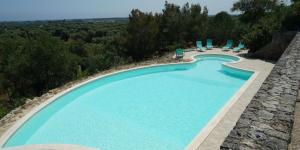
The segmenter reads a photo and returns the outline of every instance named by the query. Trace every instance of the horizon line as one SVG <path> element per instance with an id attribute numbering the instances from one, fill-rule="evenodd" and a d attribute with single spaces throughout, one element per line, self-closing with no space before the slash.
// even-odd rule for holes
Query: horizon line
<path id="1" fill-rule="evenodd" d="M 70 18 L 54 19 L 34 19 L 30 20 L 32 19 L 25 20 L 27 19 L 21 20 L 0 20 L 0 23 L 10 23 L 27 22 L 44 22 L 48 21 L 50 22 L 54 21 L 52 22 L 59 21 L 68 21 L 85 20 L 94 20 L 101 19 L 105 20 L 114 19 L 127 19 L 130 17 L 89 17 L 85 18 Z M 240 14 L 234 14 L 226 12 L 232 16 L 236 16 Z M 217 15 L 215 14 L 208 14 L 209 17 Z M 222 12 L 221 10 L 220 12 Z"/>

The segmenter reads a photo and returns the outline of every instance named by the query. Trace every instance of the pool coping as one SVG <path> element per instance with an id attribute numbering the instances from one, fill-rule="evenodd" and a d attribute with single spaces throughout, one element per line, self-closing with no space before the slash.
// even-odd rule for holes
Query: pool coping
<path id="1" fill-rule="evenodd" d="M 239 67 L 233 66 L 230 64 L 235 64 L 243 61 L 243 58 L 242 58 L 238 56 L 227 55 L 227 56 L 236 57 L 240 59 L 238 61 L 230 62 L 226 62 L 222 64 L 225 66 L 231 68 L 246 71 L 250 71 L 254 73 L 252 75 L 243 85 L 229 100 L 218 112 L 205 126 L 194 138 L 190 143 L 185 149 L 186 150 L 196 150 L 201 144 L 205 140 L 218 124 L 224 117 L 229 111 L 232 107 L 239 99 L 242 95 L 248 88 L 256 78 L 258 76 L 259 72 L 259 71 L 248 69 L 244 69 Z M 224 54 L 219 54 L 215 53 L 217 54 L 199 54 L 192 56 L 193 59 L 199 55 L 226 55 Z"/>
<path id="2" fill-rule="evenodd" d="M 227 67 L 244 71 L 248 71 L 253 72 L 252 76 L 243 85 L 218 112 L 193 139 L 187 146 L 185 149 L 188 150 L 194 150 L 198 148 L 198 147 L 205 139 L 210 133 L 217 125 L 239 98 L 245 91 L 248 87 L 255 79 L 259 73 L 259 71 L 252 70 L 246 69 L 230 65 L 243 61 L 243 57 L 235 56 L 224 54 L 197 54 L 192 56 L 191 57 L 192 61 L 188 62 L 170 63 L 155 64 L 136 67 L 128 69 L 124 69 L 106 74 L 97 76 L 77 84 L 58 93 L 53 96 L 33 109 L 23 117 L 20 119 L 3 134 L 0 138 L 0 148 L 7 149 L 21 149 L 42 148 L 44 149 L 50 145 L 54 146 L 59 149 L 61 148 L 64 149 L 66 145 L 71 145 L 76 146 L 76 144 L 44 144 L 24 145 L 20 146 L 3 148 L 3 147 L 12 135 L 27 121 L 37 113 L 47 106 L 55 101 L 60 97 L 84 85 L 92 82 L 99 79 L 107 77 L 113 75 L 129 71 L 137 70 L 141 69 L 154 67 L 171 65 L 190 64 L 195 63 L 201 59 L 196 60 L 196 57 L 202 55 L 214 55 L 234 57 L 238 58 L 240 60 L 235 60 L 232 62 L 225 62 L 221 65 Z M 92 149 L 87 147 L 80 145 L 80 149 Z"/>

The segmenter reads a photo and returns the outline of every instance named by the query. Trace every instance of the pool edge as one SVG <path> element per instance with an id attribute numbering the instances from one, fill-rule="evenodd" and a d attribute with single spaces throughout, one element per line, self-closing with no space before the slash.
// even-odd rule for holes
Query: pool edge
<path id="1" fill-rule="evenodd" d="M 235 101 L 231 100 L 236 97 L 237 94 L 241 95 L 247 88 L 251 83 L 248 84 L 249 80 L 253 81 L 255 79 L 253 75 L 257 76 L 259 72 L 248 69 L 245 69 L 233 66 L 231 64 L 239 63 L 239 62 L 243 61 L 243 58 L 236 56 L 229 55 L 223 54 L 198 54 L 193 56 L 192 57 L 193 60 L 189 62 L 169 63 L 155 64 L 136 67 L 128 69 L 124 69 L 106 74 L 97 76 L 77 84 L 60 92 L 47 100 L 36 107 L 35 107 L 6 131 L 4 133 L 0 138 L 0 148 L 2 149 L 21 148 L 26 145 L 20 146 L 3 148 L 5 147 L 3 147 L 7 142 L 12 135 L 25 123 L 37 113 L 50 104 L 54 102 L 60 97 L 84 85 L 105 77 L 117 74 L 135 70 L 154 67 L 171 65 L 190 64 L 196 63 L 198 60 L 195 58 L 200 55 L 217 55 L 235 57 L 239 59 L 232 62 L 226 62 L 221 65 L 225 65 L 224 66 L 240 70 L 253 72 L 252 76 L 247 80 L 244 84 L 233 96 L 220 110 L 217 114 L 213 119 L 209 121 L 207 125 L 203 128 L 186 148 L 187 150 L 191 150 L 194 146 L 199 145 L 193 149 L 195 149 L 202 143 L 209 134 L 225 115 L 228 111 L 230 107 L 238 100 L 238 96 Z M 220 116 L 219 117 L 221 111 L 222 113 L 225 106 L 228 110 L 223 112 L 226 112 Z M 248 85 L 242 92 L 239 90 L 243 89 L 246 84 Z M 49 145 L 62 145 L 60 144 L 46 144 Z M 232 105 L 228 106 L 227 106 L 230 101 Z M 216 116 L 218 116 L 217 119 L 219 120 L 216 120 Z M 212 125 L 211 122 L 215 122 Z M 27 145 L 25 146 L 30 146 L 31 145 Z M 71 145 L 73 144 L 68 144 Z"/>
<path id="2" fill-rule="evenodd" d="M 185 149 L 186 150 L 196 150 L 206 139 L 219 123 L 229 111 L 232 107 L 239 99 L 242 95 L 248 88 L 253 82 L 255 80 L 259 73 L 258 71 L 257 71 L 252 74 L 252 75 L 243 85 L 230 99 L 218 112 L 205 126 L 195 137 L 189 144 Z"/>

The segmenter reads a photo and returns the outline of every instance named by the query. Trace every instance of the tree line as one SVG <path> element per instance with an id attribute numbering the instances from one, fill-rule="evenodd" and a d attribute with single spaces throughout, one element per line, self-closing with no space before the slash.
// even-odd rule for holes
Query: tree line
<path id="1" fill-rule="evenodd" d="M 190 5 L 187 3 L 181 7 L 167 2 L 165 3 L 165 7 L 161 13 L 154 14 L 150 13 L 142 12 L 136 9 L 132 11 L 129 17 L 128 32 L 128 49 L 138 52 L 132 55 L 137 55 L 135 58 L 144 57 L 143 54 L 162 52 L 172 50 L 176 48 L 185 48 L 194 46 L 196 40 L 204 40 L 208 38 L 213 39 L 215 45 L 221 46 L 225 43 L 227 39 L 233 39 L 236 43 L 241 42 L 245 43 L 250 52 L 255 52 L 270 42 L 275 32 L 296 31 L 300 31 L 300 4 L 299 0 L 293 0 L 290 5 L 278 0 L 240 0 L 234 4 L 232 10 L 233 12 L 237 11 L 242 14 L 236 15 L 231 15 L 224 11 L 220 12 L 213 16 L 208 16 L 208 11 L 206 7 L 202 7 L 198 4 L 194 4 Z"/>
<path id="2" fill-rule="evenodd" d="M 213 16 L 208 15 L 208 9 L 197 4 L 191 4 L 187 3 L 181 7 L 177 5 L 166 2 L 161 13 L 153 13 L 143 12 L 137 9 L 132 10 L 127 21 L 102 22 L 100 21 L 68 21 L 64 20 L 60 21 L 55 21 L 7 23 L 0 23 L 0 118 L 14 108 L 24 103 L 24 99 L 40 95 L 49 90 L 65 84 L 67 82 L 87 76 L 111 67 L 151 58 L 152 56 L 161 55 L 166 52 L 173 51 L 177 48 L 189 48 L 195 45 L 195 40 L 204 40 L 208 38 L 213 39 L 215 45 L 223 45 L 227 39 L 232 39 L 236 41 L 243 41 L 250 50 L 250 52 L 255 52 L 272 40 L 273 32 L 278 32 L 292 30 L 299 30 L 300 18 L 300 4 L 299 0 L 294 0 L 291 5 L 286 5 L 276 0 L 240 0 L 233 5 L 232 11 L 240 11 L 241 15 L 231 15 L 226 12 L 221 12 Z"/>
<path id="3" fill-rule="evenodd" d="M 38 96 L 49 90 L 57 87 L 67 82 L 87 76 L 99 71 L 107 69 L 113 66 L 124 64 L 133 61 L 124 55 L 121 42 L 127 27 L 127 22 L 92 22 L 70 21 L 53 21 L 51 22 L 36 22 L 4 23 L 0 24 L 0 118 L 10 110 L 24 103 L 25 99 L 31 97 Z"/>

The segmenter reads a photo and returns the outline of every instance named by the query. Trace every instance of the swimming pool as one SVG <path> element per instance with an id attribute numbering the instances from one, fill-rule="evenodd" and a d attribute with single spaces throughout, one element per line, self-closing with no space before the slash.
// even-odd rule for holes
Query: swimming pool
<path id="1" fill-rule="evenodd" d="M 122 149 L 126 150 L 139 149 L 150 149 L 160 150 L 169 149 L 180 150 L 185 148 L 205 126 L 243 85 L 251 76 L 253 72 L 236 69 L 222 65 L 224 63 L 238 61 L 237 57 L 218 55 L 201 55 L 196 57 L 197 61 L 192 63 L 153 66 L 118 73 L 103 77 L 81 86 L 61 96 L 41 110 L 24 123 L 16 132 L 9 137 L 3 147 L 10 147 L 35 144 L 74 144 L 97 148 L 104 150 L 111 150 Z"/>

